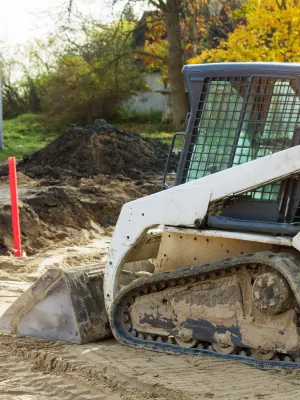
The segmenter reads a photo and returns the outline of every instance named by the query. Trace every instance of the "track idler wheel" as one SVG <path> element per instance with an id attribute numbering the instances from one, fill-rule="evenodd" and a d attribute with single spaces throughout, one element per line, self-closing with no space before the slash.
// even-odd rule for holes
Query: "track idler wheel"
<path id="1" fill-rule="evenodd" d="M 175 337 L 175 340 L 178 345 L 184 348 L 191 348 L 196 347 L 196 346 L 198 343 L 198 341 L 194 339 L 190 338 L 182 337 Z"/>
<path id="2" fill-rule="evenodd" d="M 293 298 L 291 290 L 287 282 L 283 276 L 278 273 L 274 272 L 269 272 L 261 275 L 256 278 L 253 285 L 252 294 L 253 302 L 258 310 L 264 314 L 273 315 L 281 313 L 287 310 L 290 306 Z"/>
<path id="3" fill-rule="evenodd" d="M 212 343 L 212 346 L 215 351 L 220 354 L 227 355 L 234 353 L 234 352 L 236 349 L 236 347 L 235 346 L 220 344 L 216 343 Z"/>
<path id="4" fill-rule="evenodd" d="M 272 360 L 274 358 L 275 354 L 273 351 L 266 351 L 266 352 L 258 350 L 252 350 L 252 355 L 256 358 L 260 360 L 269 361 L 267 360 Z"/>

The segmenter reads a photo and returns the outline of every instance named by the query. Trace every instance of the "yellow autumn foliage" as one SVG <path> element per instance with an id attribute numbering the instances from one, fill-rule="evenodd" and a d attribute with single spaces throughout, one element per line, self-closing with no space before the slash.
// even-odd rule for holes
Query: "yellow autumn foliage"
<path id="1" fill-rule="evenodd" d="M 300 62 L 300 0 L 248 0 L 245 7 L 246 17 L 246 24 L 238 26 L 233 33 L 230 34 L 227 41 L 221 44 L 218 49 L 204 50 L 200 56 L 189 59 L 189 63 L 195 64 L 200 63 L 219 62 L 226 61 L 230 62 L 247 61 L 257 61 Z"/>

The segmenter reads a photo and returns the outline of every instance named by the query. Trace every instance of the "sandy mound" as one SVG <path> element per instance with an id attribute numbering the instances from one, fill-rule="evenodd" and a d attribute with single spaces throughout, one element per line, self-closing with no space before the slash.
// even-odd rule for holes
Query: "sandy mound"
<path id="1" fill-rule="evenodd" d="M 28 175 L 35 178 L 40 178 L 46 175 L 59 179 L 64 176 L 81 177 L 91 177 L 100 174 L 105 174 L 111 176 L 122 176 L 134 179 L 140 179 L 145 175 L 162 173 L 168 153 L 168 146 L 156 140 L 148 139 L 144 139 L 137 134 L 119 131 L 118 129 L 102 120 L 97 120 L 94 124 L 89 126 L 85 129 L 72 126 L 63 134 L 47 146 L 34 154 L 25 158 L 18 166 Z"/>
<path id="2" fill-rule="evenodd" d="M 157 181 L 143 183 L 136 181 L 112 179 L 106 176 L 99 175 L 92 179 L 83 178 L 79 179 L 70 178 L 64 182 L 54 182 L 50 185 L 42 181 L 31 181 L 30 186 L 27 182 L 19 185 L 20 220 L 23 246 L 29 254 L 34 254 L 40 249 L 56 246 L 60 244 L 85 244 L 90 240 L 104 233 L 103 229 L 107 228 L 116 223 L 120 210 L 125 202 L 159 191 L 161 187 Z M 8 183 L 0 183 L 0 254 L 6 254 L 12 247 L 11 215 Z"/>

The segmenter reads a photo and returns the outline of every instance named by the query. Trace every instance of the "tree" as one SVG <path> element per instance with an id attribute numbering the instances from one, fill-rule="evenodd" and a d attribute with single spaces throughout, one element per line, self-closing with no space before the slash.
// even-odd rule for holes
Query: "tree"
<path id="1" fill-rule="evenodd" d="M 222 0 L 209 1 L 205 0 L 191 0 L 184 2 L 181 14 L 180 26 L 181 32 L 181 44 L 183 52 L 182 56 L 184 64 L 192 57 L 198 56 L 205 49 L 216 48 L 221 42 L 228 38 L 228 34 L 233 31 L 238 24 L 244 21 L 243 15 L 239 12 L 244 1 L 230 0 L 225 2 Z M 143 58 L 146 65 L 151 69 L 159 69 L 164 72 L 164 78 L 167 79 L 168 69 L 165 62 L 168 52 L 168 41 L 166 29 L 165 18 L 161 12 L 154 14 L 152 13 L 147 19 L 147 29 L 145 35 L 145 44 L 142 52 L 137 52 L 138 56 Z"/>
<path id="2" fill-rule="evenodd" d="M 242 0 L 149 0 L 127 0 L 127 6 L 139 2 L 147 3 L 157 11 L 160 19 L 162 20 L 165 26 L 166 34 L 164 40 L 156 43 L 152 42 L 152 46 L 134 53 L 144 56 L 148 60 L 149 64 L 155 64 L 154 60 L 159 60 L 160 66 L 167 71 L 167 76 L 170 87 L 171 94 L 172 116 L 173 129 L 177 130 L 182 128 L 182 124 L 185 119 L 188 107 L 183 76 L 181 72 L 184 60 L 184 55 L 186 50 L 193 52 L 190 56 L 195 55 L 200 47 L 199 40 L 205 36 L 207 43 L 219 43 L 215 36 L 203 35 L 206 29 L 204 21 L 210 20 L 210 25 L 216 29 L 209 29 L 210 34 L 214 31 L 218 35 L 227 37 L 228 31 L 230 24 L 226 19 L 230 14 L 226 10 L 231 10 L 231 4 L 244 2 Z M 69 11 L 71 11 L 74 0 L 69 0 Z M 121 0 L 111 0 L 115 4 Z M 208 11 L 208 16 L 204 14 L 204 10 Z"/>
<path id="3" fill-rule="evenodd" d="M 170 87 L 171 96 L 172 118 L 173 130 L 180 130 L 187 113 L 188 107 L 184 81 L 182 73 L 183 61 L 183 52 L 180 20 L 184 4 L 184 0 L 149 0 L 150 4 L 160 11 L 161 16 L 165 24 L 167 40 L 163 41 L 157 41 L 152 47 L 148 46 L 145 55 L 150 57 L 156 54 L 156 59 L 158 59 L 167 66 L 167 74 Z M 160 50 L 156 47 L 161 46 Z"/>
<path id="4" fill-rule="evenodd" d="M 134 94 L 148 90 L 143 74 L 139 70 L 131 51 L 132 34 L 134 22 L 122 20 L 108 25 L 80 17 L 68 25 L 62 24 L 57 32 L 48 36 L 45 40 L 35 40 L 18 49 L 15 56 L 3 58 L 0 62 L 3 67 L 3 101 L 5 118 L 11 118 L 23 113 L 37 113 L 44 112 L 62 122 L 70 123 L 74 122 L 81 123 L 91 122 L 95 118 L 108 118 L 116 114 L 119 104 Z M 127 12 L 127 18 L 132 18 L 130 8 Z"/>
<path id="5" fill-rule="evenodd" d="M 187 113 L 187 99 L 185 93 L 185 87 L 183 77 L 181 72 L 183 64 L 182 55 L 180 20 L 180 14 L 182 10 L 184 0 L 148 0 L 149 4 L 156 9 L 161 11 L 165 19 L 168 38 L 168 53 L 166 61 L 168 68 L 168 75 L 171 93 L 172 117 L 173 126 L 175 130 L 180 129 Z M 69 11 L 72 11 L 72 6 L 75 0 L 69 0 Z M 140 0 L 128 0 L 128 4 L 136 2 Z M 114 0 L 113 3 L 119 2 L 118 0 Z"/>
<path id="6" fill-rule="evenodd" d="M 51 35 L 45 41 L 35 40 L 29 43 L 25 46 L 15 48 L 15 54 L 8 55 L 6 50 L 2 51 L 3 85 L 3 104 L 4 118 L 11 118 L 24 113 L 38 113 L 42 112 L 42 98 L 44 89 L 42 83 L 41 76 L 45 76 L 46 73 L 49 72 L 55 61 L 55 57 L 53 54 L 54 46 L 56 43 Z"/>
<path id="7" fill-rule="evenodd" d="M 106 25 L 94 24 L 90 25 L 84 24 L 80 36 L 77 31 L 74 38 L 67 30 L 64 37 L 65 47 L 64 51 L 56 61 L 54 68 L 41 78 L 41 84 L 44 88 L 43 107 L 46 111 L 66 122 L 88 123 L 99 117 L 109 118 L 115 115 L 119 104 L 137 92 L 148 90 L 142 73 L 138 70 L 131 52 L 131 38 L 132 26 L 122 21 L 116 24 Z M 85 34 L 84 40 L 79 41 L 78 36 L 82 38 Z"/>
<path id="8" fill-rule="evenodd" d="M 28 112 L 28 108 L 22 92 L 17 82 L 12 81 L 12 71 L 16 61 L 2 57 L 2 71 L 3 69 L 2 78 L 2 91 L 3 111 L 3 115 L 4 119 L 14 117 L 22 113 Z"/>
<path id="9" fill-rule="evenodd" d="M 190 58 L 199 54 L 205 48 L 216 47 L 221 40 L 228 37 L 228 33 L 233 31 L 238 22 L 242 22 L 240 18 L 236 18 L 236 11 L 240 9 L 243 0 L 229 0 L 225 1 L 221 0 L 183 0 L 179 2 L 165 1 L 149 1 L 149 3 L 156 6 L 157 11 L 150 14 L 147 20 L 146 40 L 144 48 L 136 52 L 137 56 L 143 58 L 147 66 L 151 69 L 159 68 L 163 73 L 163 78 L 169 82 L 171 91 L 172 110 L 173 118 L 173 125 L 177 130 L 185 116 L 187 107 L 183 77 L 181 73 L 182 65 Z"/>
<path id="10" fill-rule="evenodd" d="M 247 24 L 238 26 L 233 33 L 229 35 L 228 40 L 221 44 L 217 49 L 207 50 L 200 55 L 189 60 L 190 63 L 216 62 L 229 61 L 270 61 L 293 62 L 300 61 L 300 0 L 248 0 L 244 10 Z"/>
<path id="11" fill-rule="evenodd" d="M 168 56 L 167 60 L 168 68 L 168 77 L 170 85 L 172 112 L 172 121 L 174 130 L 179 130 L 186 116 L 188 107 L 183 77 L 181 72 L 183 64 L 182 56 L 183 52 L 181 44 L 180 17 L 180 13 L 183 5 L 183 0 L 164 0 L 166 1 L 158 0 L 150 0 L 150 3 L 162 11 L 166 20 L 166 27 L 168 39 Z"/>

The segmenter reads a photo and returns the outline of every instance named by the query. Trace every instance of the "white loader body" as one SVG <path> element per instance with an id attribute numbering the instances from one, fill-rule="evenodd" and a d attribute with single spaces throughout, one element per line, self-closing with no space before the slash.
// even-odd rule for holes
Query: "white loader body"
<path id="1" fill-rule="evenodd" d="M 134 251 L 134 259 L 130 258 L 134 249 L 138 248 L 148 230 L 153 227 L 160 225 L 168 225 L 178 227 L 195 227 L 195 219 L 203 219 L 206 215 L 210 203 L 236 194 L 246 192 L 253 188 L 259 187 L 271 182 L 274 182 L 300 172 L 300 146 L 296 146 L 287 150 L 246 163 L 193 181 L 128 203 L 123 206 L 110 246 L 105 272 L 104 285 L 104 291 L 106 308 L 109 314 L 111 304 L 118 290 L 122 268 L 124 264 L 133 261 L 144 260 L 145 253 L 142 246 L 138 255 Z M 234 232 L 242 240 L 248 240 L 256 242 L 290 245 L 300 250 L 300 237 L 295 236 L 292 241 L 272 235 L 248 234 Z M 220 259 L 216 253 L 215 260 Z M 222 236 L 226 236 L 226 232 L 222 232 Z"/>

